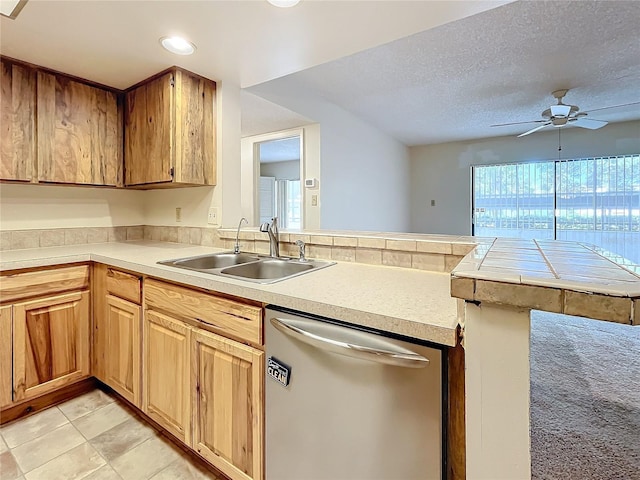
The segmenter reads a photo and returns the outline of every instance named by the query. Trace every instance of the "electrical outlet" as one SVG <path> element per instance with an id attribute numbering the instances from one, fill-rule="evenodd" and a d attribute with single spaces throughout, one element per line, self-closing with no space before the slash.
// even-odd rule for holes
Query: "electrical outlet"
<path id="1" fill-rule="evenodd" d="M 311 198 L 311 205 L 313 206 L 317 206 L 318 204 L 318 196 L 316 195 L 312 195 Z"/>
<path id="2" fill-rule="evenodd" d="M 181 222 L 182 218 L 181 209 L 181 207 L 176 207 L 175 212 L 175 221 L 177 222 Z"/>
<path id="3" fill-rule="evenodd" d="M 218 225 L 219 223 L 218 208 L 216 207 L 211 207 L 208 212 L 208 216 L 207 223 L 209 224 Z"/>

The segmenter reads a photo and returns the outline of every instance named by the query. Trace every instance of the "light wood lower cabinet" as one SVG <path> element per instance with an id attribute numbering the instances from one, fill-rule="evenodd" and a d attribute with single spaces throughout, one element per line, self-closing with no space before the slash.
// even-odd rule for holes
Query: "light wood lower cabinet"
<path id="1" fill-rule="evenodd" d="M 12 401 L 12 392 L 13 388 L 12 381 L 12 307 L 9 306 L 0 307 L 0 408 L 10 405 Z"/>
<path id="2" fill-rule="evenodd" d="M 192 335 L 193 351 L 192 355 L 193 411 L 194 430 L 193 447 L 197 452 L 232 479 L 261 479 L 263 467 L 262 452 L 263 424 L 262 420 L 263 402 L 263 371 L 264 353 L 258 350 L 235 341 L 196 328 Z"/>
<path id="3" fill-rule="evenodd" d="M 191 328 L 184 322 L 154 311 L 145 310 L 143 338 L 144 363 L 143 370 L 143 411 L 162 426 L 186 444 L 191 446 L 190 369 L 190 352 Z"/>
<path id="4" fill-rule="evenodd" d="M 80 291 L 18 303 L 13 306 L 13 374 L 14 402 L 34 397 L 54 390 L 89 375 L 89 312 L 90 300 L 88 291 Z"/>
<path id="5" fill-rule="evenodd" d="M 105 333 L 106 340 L 105 371 L 105 382 L 130 402 L 139 407 L 141 406 L 141 381 L 140 374 L 141 340 L 140 336 L 141 326 L 141 307 L 133 303 L 111 295 L 106 295 Z"/>

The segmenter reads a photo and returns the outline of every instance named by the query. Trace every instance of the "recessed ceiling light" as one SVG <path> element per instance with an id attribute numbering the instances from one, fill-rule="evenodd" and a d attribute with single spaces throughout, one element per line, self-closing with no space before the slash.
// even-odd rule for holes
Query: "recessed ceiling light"
<path id="1" fill-rule="evenodd" d="M 181 37 L 175 36 L 169 37 L 163 37 L 159 40 L 162 46 L 167 50 L 172 53 L 180 55 L 190 55 L 194 53 L 197 47 L 191 42 Z"/>
<path id="2" fill-rule="evenodd" d="M 288 7 L 292 7 L 298 4 L 300 0 L 268 0 L 269 3 L 277 7 L 288 8 Z"/>

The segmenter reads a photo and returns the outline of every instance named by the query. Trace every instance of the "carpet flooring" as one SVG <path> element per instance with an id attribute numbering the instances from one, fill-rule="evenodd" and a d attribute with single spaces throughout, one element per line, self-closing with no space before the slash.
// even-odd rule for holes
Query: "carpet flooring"
<path id="1" fill-rule="evenodd" d="M 640 480 L 640 326 L 630 326 L 534 311 L 532 315 L 531 334 L 531 436 L 532 480 Z"/>

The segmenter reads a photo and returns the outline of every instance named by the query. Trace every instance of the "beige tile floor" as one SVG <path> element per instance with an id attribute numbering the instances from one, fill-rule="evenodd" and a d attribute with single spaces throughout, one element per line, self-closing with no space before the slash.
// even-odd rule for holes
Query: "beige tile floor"
<path id="1" fill-rule="evenodd" d="M 100 390 L 95 390 L 23 419 L 16 420 L 0 428 L 0 480 L 181 480 L 226 479 L 221 475 L 208 470 L 204 464 L 187 454 L 117 399 Z"/>

